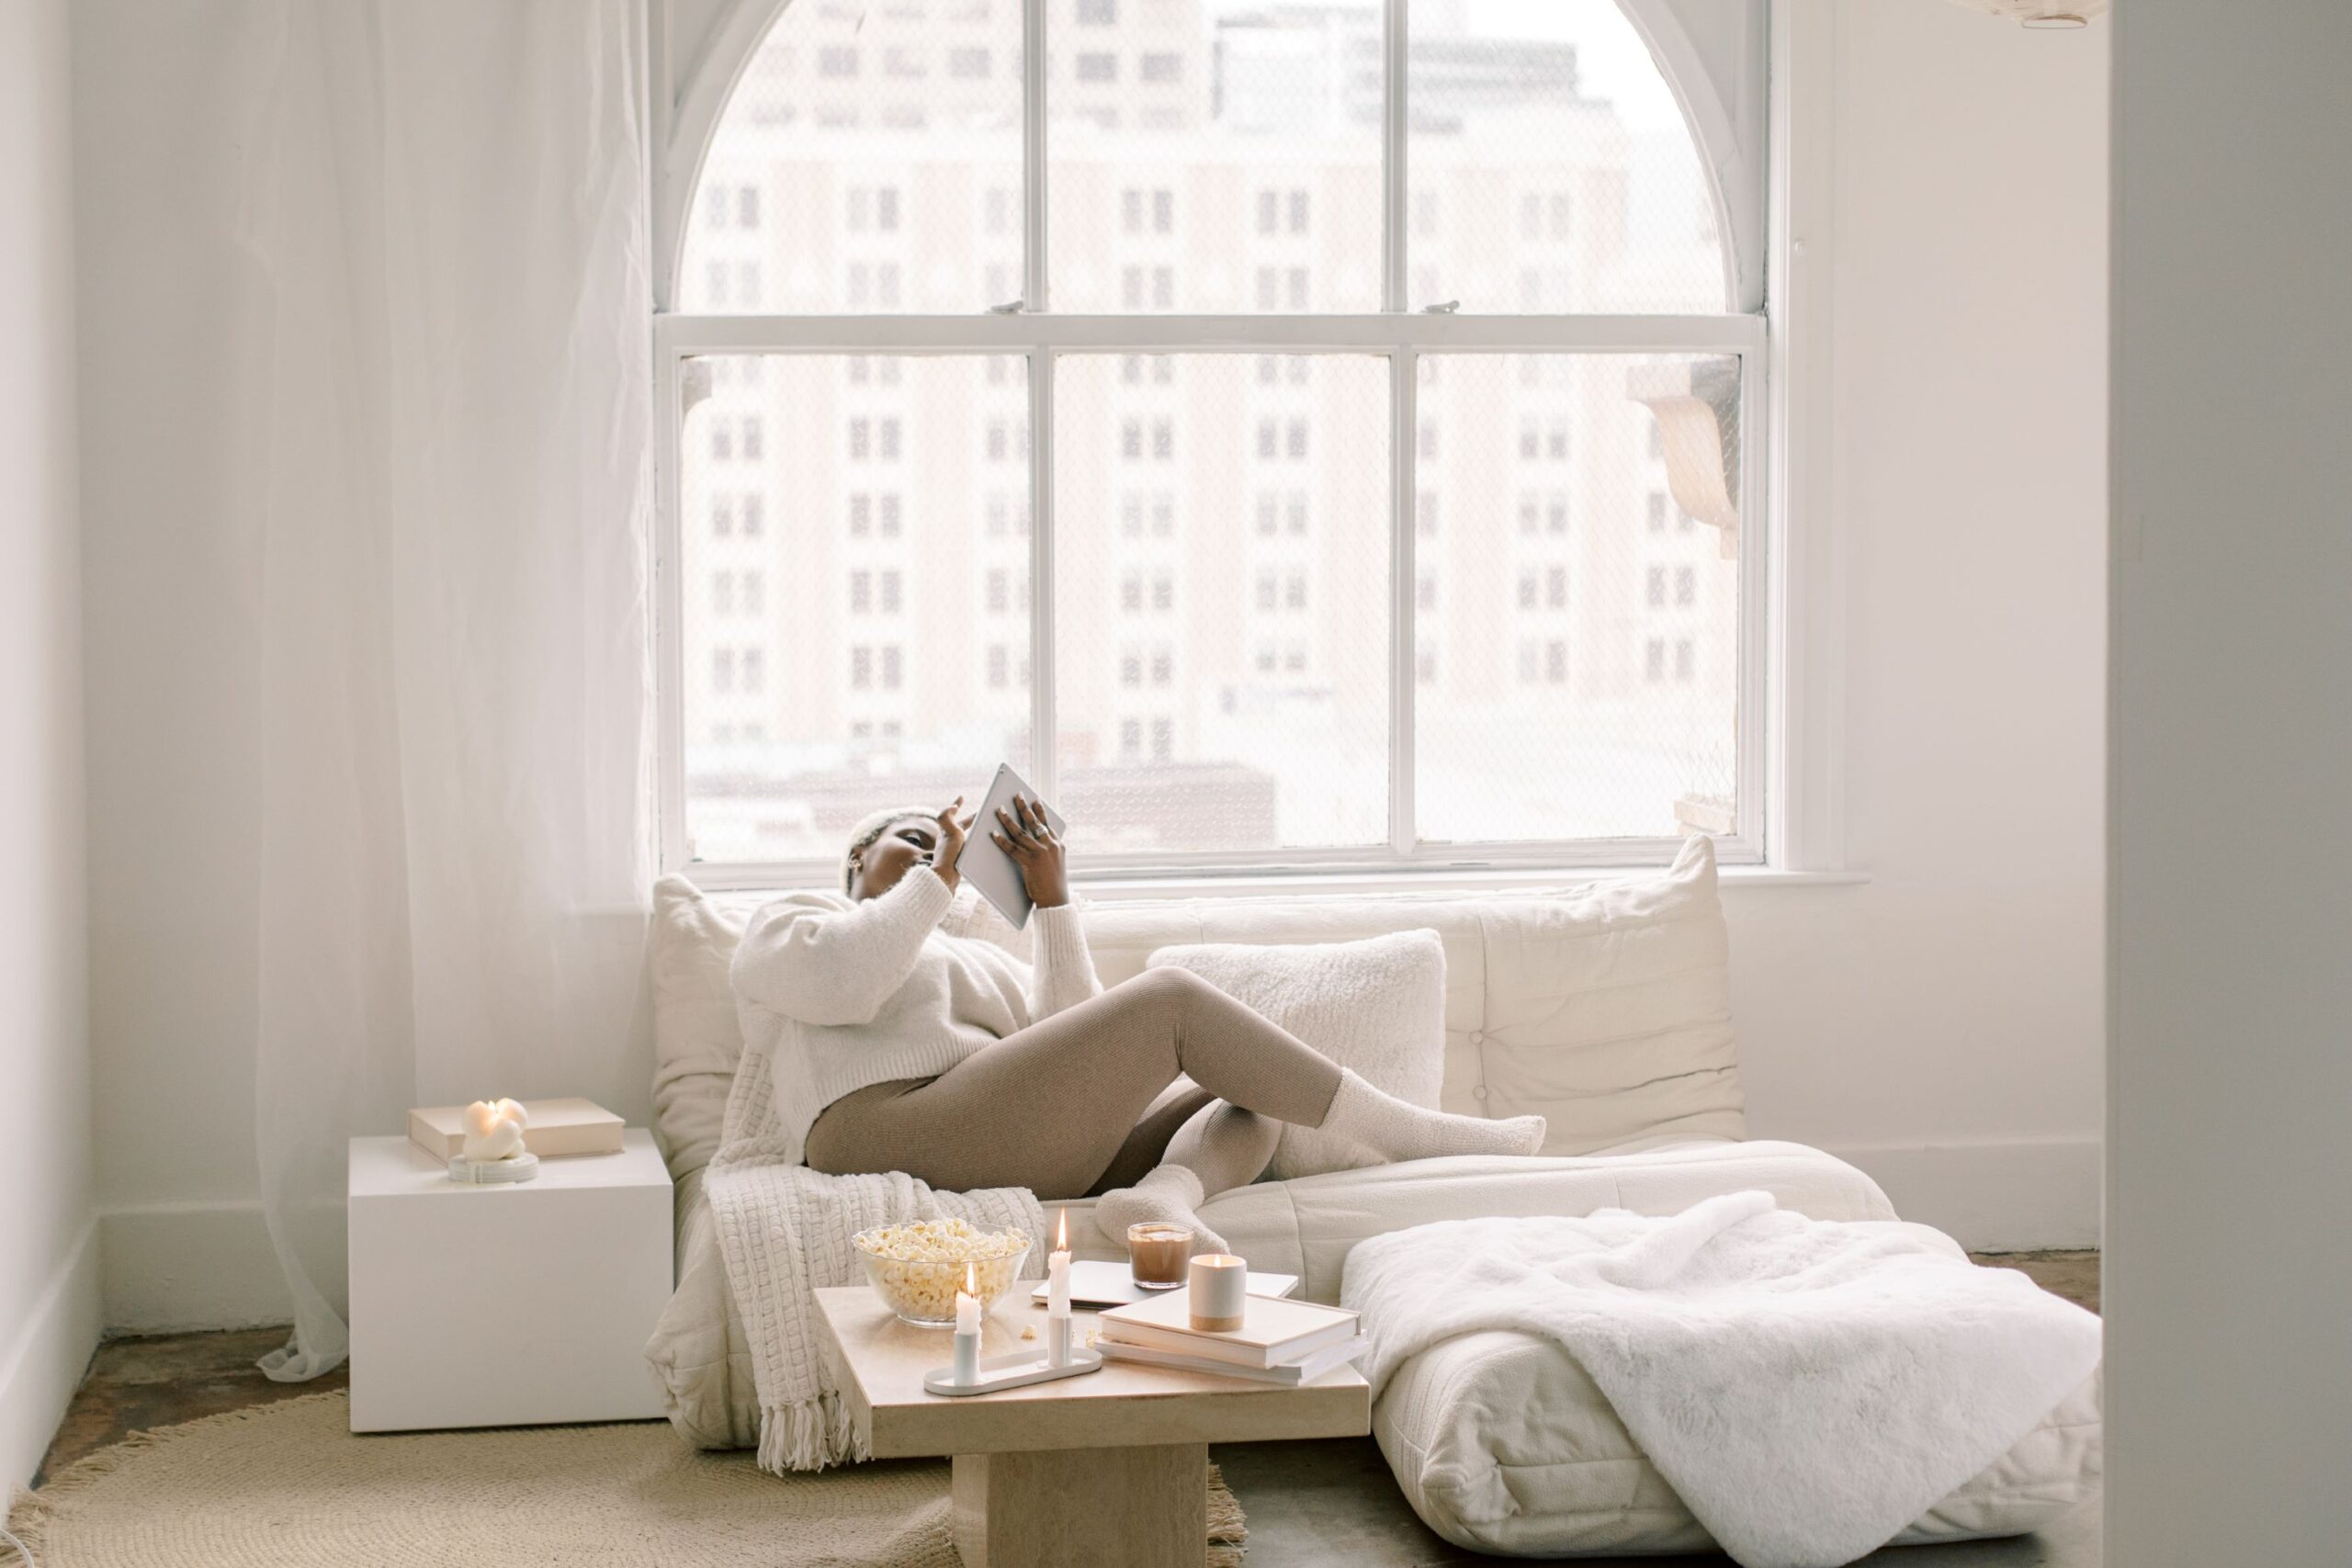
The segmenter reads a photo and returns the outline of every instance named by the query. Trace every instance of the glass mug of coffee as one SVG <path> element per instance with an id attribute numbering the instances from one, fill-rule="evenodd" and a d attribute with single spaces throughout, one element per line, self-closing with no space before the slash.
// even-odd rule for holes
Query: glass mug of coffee
<path id="1" fill-rule="evenodd" d="M 1194 1237 L 1192 1227 L 1167 1222 L 1143 1222 L 1128 1226 L 1127 1237 L 1133 1281 L 1145 1290 L 1160 1291 L 1184 1286 Z"/>

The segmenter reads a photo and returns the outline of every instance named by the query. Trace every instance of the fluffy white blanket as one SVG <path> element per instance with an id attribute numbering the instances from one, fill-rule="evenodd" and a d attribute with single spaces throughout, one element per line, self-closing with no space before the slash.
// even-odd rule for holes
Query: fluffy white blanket
<path id="1" fill-rule="evenodd" d="M 914 1219 L 960 1216 L 985 1229 L 1023 1228 L 1032 1237 L 1024 1277 L 1036 1277 L 1045 1258 L 1043 1210 L 1030 1190 L 1010 1188 L 946 1194 L 902 1173 L 835 1178 L 800 1165 L 776 1118 L 766 1054 L 746 1051 L 740 1064 L 724 1117 L 721 1145 L 708 1167 L 705 1181 L 726 1271 L 750 1348 L 761 1414 L 758 1463 L 769 1472 L 807 1471 L 868 1457 L 853 1428 L 822 1349 L 812 1291 L 865 1282 L 851 1238 L 860 1229 Z"/>
<path id="2" fill-rule="evenodd" d="M 1487 1219 L 1425 1224 L 1359 1243 L 1345 1266 L 1342 1301 L 1361 1313 L 1372 1342 L 1364 1364 L 1376 1398 L 1402 1360 L 1443 1339 L 1485 1329 L 1512 1329 L 1557 1340 L 1598 1384 L 1635 1441 L 1724 1550 L 1747 1568 L 1834 1568 L 1871 1552 L 2007 1450 L 2093 1371 L 2100 1353 L 2100 1321 L 2011 1270 L 1976 1267 L 1951 1240 L 1917 1224 L 1820 1222 L 1778 1209 L 1770 1194 L 1751 1190 L 1715 1198 L 1666 1219 L 1606 1209 L 1586 1218 Z"/>

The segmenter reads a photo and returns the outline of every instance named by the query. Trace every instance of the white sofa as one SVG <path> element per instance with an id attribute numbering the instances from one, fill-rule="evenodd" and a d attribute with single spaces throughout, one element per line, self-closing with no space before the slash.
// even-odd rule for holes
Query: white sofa
<path id="1" fill-rule="evenodd" d="M 1824 1219 L 1894 1220 L 1894 1209 L 1870 1177 L 1826 1154 L 1797 1144 L 1747 1141 L 1724 976 L 1727 947 L 1710 846 L 1695 839 L 1666 874 L 1527 892 L 1167 900 L 1089 905 L 1085 928 L 1104 985 L 1138 974 L 1153 949 L 1190 942 L 1316 943 L 1427 927 L 1440 933 L 1447 961 L 1443 1108 L 1470 1115 L 1545 1114 L 1551 1133 L 1542 1156 L 1425 1160 L 1251 1186 L 1214 1199 L 1203 1216 L 1258 1268 L 1299 1273 L 1305 1296 L 1335 1302 L 1348 1250 L 1363 1237 L 1430 1221 L 1495 1214 L 1580 1213 L 1609 1205 L 1664 1215 L 1721 1192 L 1761 1188 L 1787 1207 Z M 1417 1511 L 1449 1539 L 1490 1551 L 1681 1550 L 1697 1529 L 1571 1363 L 1536 1379 L 1558 1407 L 1534 1417 L 1543 1438 L 1477 1415 L 1495 1389 L 1470 1373 L 1475 1361 L 1510 1366 L 1521 1392 L 1544 1348 L 1532 1341 L 1465 1359 L 1456 1340 L 1410 1362 L 1374 1411 L 1375 1430 Z M 741 1046 L 727 963 L 756 897 L 704 894 L 673 876 L 658 886 L 653 964 L 657 1034 L 656 1126 L 677 1182 L 678 1290 L 648 1349 L 680 1434 L 702 1448 L 753 1446 L 757 1418 L 748 1353 L 731 1304 L 701 1182 Z M 2007 1506 L 2021 1487 L 2041 1500 L 2072 1503 L 2097 1467 L 2095 1390 L 2012 1454 L 2011 1472 L 1986 1472 L 1984 1495 L 1946 1506 L 1914 1531 L 1918 1540 L 2030 1529 L 2043 1515 Z M 949 922 L 1022 950 L 1024 941 L 966 895 Z M 1091 1224 L 1072 1224 L 1080 1257 L 1123 1258 Z"/>

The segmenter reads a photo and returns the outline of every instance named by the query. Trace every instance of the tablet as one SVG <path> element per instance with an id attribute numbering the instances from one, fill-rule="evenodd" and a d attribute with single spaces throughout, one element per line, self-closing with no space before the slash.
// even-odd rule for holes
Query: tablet
<path id="1" fill-rule="evenodd" d="M 1002 830 L 995 812 L 1000 808 L 1013 816 L 1012 800 L 1017 794 L 1037 802 L 1037 794 L 1007 763 L 1001 766 L 977 812 L 956 866 L 961 877 L 968 881 L 1017 929 L 1024 929 L 1033 903 L 1026 891 L 1018 863 L 988 834 Z M 1066 834 L 1066 820 L 1049 806 L 1043 806 L 1046 822 L 1057 838 Z"/>

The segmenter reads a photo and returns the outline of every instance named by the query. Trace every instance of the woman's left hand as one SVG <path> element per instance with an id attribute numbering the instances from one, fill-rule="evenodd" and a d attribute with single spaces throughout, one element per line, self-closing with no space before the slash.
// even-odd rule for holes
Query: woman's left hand
<path id="1" fill-rule="evenodd" d="M 992 840 L 1012 856 L 1022 871 L 1025 891 L 1036 906 L 1050 908 L 1069 903 L 1064 845 L 1052 831 L 1038 804 L 1016 794 L 1012 813 L 998 808 L 998 827 L 989 833 Z"/>

